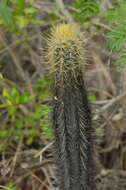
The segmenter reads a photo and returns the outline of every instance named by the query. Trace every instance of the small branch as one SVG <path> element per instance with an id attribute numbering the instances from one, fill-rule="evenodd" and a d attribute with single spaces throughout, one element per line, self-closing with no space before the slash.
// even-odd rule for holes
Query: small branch
<path id="1" fill-rule="evenodd" d="M 21 136 L 17 149 L 14 157 L 12 167 L 13 165 L 12 170 L 10 176 L 11 178 L 12 176 L 13 175 L 16 164 L 18 157 L 18 152 L 20 151 L 22 144 L 23 136 Z"/>
<path id="2" fill-rule="evenodd" d="M 47 144 L 47 146 L 46 146 L 34 156 L 35 158 L 40 157 L 40 163 L 42 160 L 42 155 L 48 148 L 52 146 L 54 142 L 50 142 L 52 143 Z"/>
<path id="3" fill-rule="evenodd" d="M 116 97 L 109 101 L 109 103 L 105 105 L 100 109 L 99 113 L 101 113 L 108 109 L 110 107 L 114 104 L 118 102 L 123 98 L 126 96 L 126 92 Z"/>
<path id="4" fill-rule="evenodd" d="M 68 10 L 66 9 L 64 4 L 62 0 L 56 0 L 56 4 L 60 7 L 62 13 L 66 18 L 69 22 L 73 22 L 73 19 L 70 14 Z"/>

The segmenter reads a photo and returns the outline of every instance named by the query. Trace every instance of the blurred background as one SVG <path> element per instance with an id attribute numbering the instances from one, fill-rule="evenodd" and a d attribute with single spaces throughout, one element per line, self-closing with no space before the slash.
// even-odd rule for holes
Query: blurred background
<path id="1" fill-rule="evenodd" d="M 45 58 L 47 44 L 46 40 L 53 25 L 63 22 L 76 22 L 84 33 L 84 36 L 87 40 L 87 64 L 84 71 L 84 78 L 88 93 L 88 97 L 92 110 L 92 115 L 93 125 L 95 129 L 95 153 L 94 157 L 96 165 L 96 176 L 95 178 L 98 190 L 126 190 L 126 1 L 124 0 L 28 0 L 0 0 L 0 190 L 52 190 L 56 188 L 55 168 L 52 156 L 54 139 L 51 119 L 52 107 L 51 95 L 53 79 L 49 74 L 49 69 L 48 64 Z"/>

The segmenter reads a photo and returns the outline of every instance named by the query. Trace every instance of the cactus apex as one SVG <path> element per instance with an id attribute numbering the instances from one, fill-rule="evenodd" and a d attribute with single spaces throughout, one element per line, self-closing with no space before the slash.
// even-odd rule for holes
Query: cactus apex
<path id="1" fill-rule="evenodd" d="M 86 54 L 85 41 L 86 41 L 82 33 L 77 25 L 73 23 L 71 24 L 61 23 L 56 26 L 52 27 L 51 33 L 49 38 L 48 39 L 48 60 L 49 64 L 51 67 L 50 69 L 52 73 L 53 73 L 57 72 L 58 74 L 61 78 L 66 76 L 66 74 L 70 71 L 72 72 L 75 77 L 76 74 L 74 73 L 80 70 L 82 71 L 83 66 L 85 66 L 86 62 Z"/>
<path id="2" fill-rule="evenodd" d="M 56 39 L 62 41 L 72 40 L 77 38 L 78 36 L 78 31 L 79 33 L 78 28 L 75 24 L 71 24 L 61 23 L 63 24 L 59 24 L 58 26 L 52 28 L 52 36 Z"/>

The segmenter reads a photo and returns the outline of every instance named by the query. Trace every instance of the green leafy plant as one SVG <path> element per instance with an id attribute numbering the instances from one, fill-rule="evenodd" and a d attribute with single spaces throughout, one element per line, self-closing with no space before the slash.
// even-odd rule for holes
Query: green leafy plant
<path id="1" fill-rule="evenodd" d="M 30 24 L 37 24 L 42 23 L 42 21 L 37 19 L 37 15 L 38 9 L 33 6 L 33 1 L 29 1 L 29 2 L 26 7 L 26 3 L 25 0 L 2 0 L 0 3 L 0 25 L 7 27 L 10 29 L 14 31 L 19 31 L 23 28 Z"/>
<path id="2" fill-rule="evenodd" d="M 87 20 L 94 16 L 97 16 L 100 10 L 99 2 L 96 0 L 76 0 L 74 4 L 73 5 L 74 9 L 75 8 L 73 12 L 73 16 L 76 18 L 78 18 L 81 22 L 82 20 L 82 22 Z"/>
<path id="3" fill-rule="evenodd" d="M 91 92 L 88 96 L 88 100 L 91 102 L 96 100 L 96 96 L 92 93 Z"/>
<path id="4" fill-rule="evenodd" d="M 14 184 L 12 183 L 10 183 L 3 189 L 8 190 L 16 190 L 16 188 Z"/>
<path id="5" fill-rule="evenodd" d="M 8 113 L 10 117 L 11 116 L 14 118 L 19 105 L 22 104 L 28 103 L 30 101 L 34 98 L 34 95 L 30 95 L 30 93 L 28 92 L 23 92 L 21 95 L 18 89 L 14 86 L 12 86 L 10 90 L 10 88 L 4 88 L 3 91 L 3 97 L 4 103 L 0 105 L 0 108 L 6 108 L 8 109 Z"/>
<path id="6" fill-rule="evenodd" d="M 7 119 L 7 122 L 1 121 L 0 130 L 0 137 L 1 141 L 0 146 L 0 151 L 6 150 L 9 145 L 9 141 L 13 142 L 13 141 L 17 142 L 20 138 L 22 135 L 26 140 L 26 144 L 28 145 L 32 144 L 35 140 L 35 139 L 40 137 L 40 134 L 42 134 L 44 139 L 45 138 L 51 138 L 53 133 L 52 134 L 52 130 L 50 122 L 50 117 L 51 107 L 48 105 L 44 103 L 48 98 L 50 93 L 50 87 L 51 81 L 52 80 L 47 77 L 40 79 L 36 82 L 34 89 L 35 87 L 35 93 L 31 94 L 27 91 L 21 92 L 17 87 L 5 84 L 5 86 L 2 90 L 2 102 L 0 105 L 0 110 L 1 112 L 0 117 L 2 117 L 6 115 Z M 26 109 L 32 102 L 33 106 L 32 110 L 25 113 L 24 112 L 23 114 L 21 110 L 22 106 Z M 2 80 L 4 80 L 3 77 Z"/>
<path id="7" fill-rule="evenodd" d="M 125 21 L 126 15 L 126 2 L 121 2 L 123 3 L 120 3 L 113 8 L 108 11 L 105 16 L 105 17 L 110 24 L 111 28 L 111 32 L 110 30 L 107 34 L 108 39 L 107 43 L 108 45 L 111 49 L 116 51 L 119 56 L 118 55 L 118 60 L 116 61 L 116 65 L 118 69 L 121 69 L 125 67 L 126 65 L 126 45 L 125 47 L 126 41 L 126 19 Z"/>
<path id="8" fill-rule="evenodd" d="M 56 4 L 55 3 L 52 7 L 52 12 L 50 13 L 48 13 L 48 15 L 51 20 L 55 20 L 58 19 L 58 15 L 60 14 L 60 10 L 61 10 L 59 6 Z"/>
<path id="9" fill-rule="evenodd" d="M 38 79 L 34 88 L 35 88 L 35 91 L 37 91 L 37 98 L 40 98 L 38 99 L 44 101 L 48 99 L 50 92 L 50 88 L 47 88 L 48 85 L 50 87 L 52 83 L 52 78 L 47 76 L 45 76 L 43 80 L 43 78 Z"/>
<path id="10" fill-rule="evenodd" d="M 12 183 L 8 183 L 6 186 L 0 185 L 0 189 L 1 188 L 4 190 L 16 190 L 16 188 L 14 184 Z"/>

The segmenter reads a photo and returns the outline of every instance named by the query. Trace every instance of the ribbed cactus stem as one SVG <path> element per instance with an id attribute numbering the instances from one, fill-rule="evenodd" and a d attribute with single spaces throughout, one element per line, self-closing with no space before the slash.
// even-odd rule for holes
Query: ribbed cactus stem
<path id="1" fill-rule="evenodd" d="M 53 102 L 53 123 L 55 135 L 55 147 L 56 151 L 55 153 L 57 169 L 57 174 L 59 185 L 59 190 L 95 190 L 94 177 L 94 168 L 92 156 L 93 149 L 93 145 L 92 134 L 93 131 L 91 123 L 91 115 L 88 103 L 86 92 L 82 75 L 82 70 L 85 63 L 85 52 L 84 41 L 81 33 L 76 26 L 67 24 L 61 24 L 53 29 L 49 41 L 49 47 L 48 52 L 49 62 L 52 67 L 51 68 L 54 73 L 55 79 L 54 85 Z"/>

